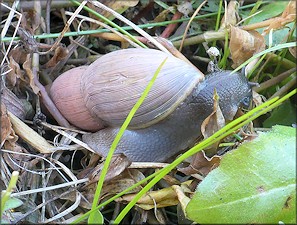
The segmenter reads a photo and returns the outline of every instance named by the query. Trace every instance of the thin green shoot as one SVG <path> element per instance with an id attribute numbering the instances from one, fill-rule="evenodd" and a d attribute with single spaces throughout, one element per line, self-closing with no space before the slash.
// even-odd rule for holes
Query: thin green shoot
<path id="1" fill-rule="evenodd" d="M 121 27 L 107 18 L 86 6 L 82 7 L 87 11 L 91 13 L 97 17 L 101 19 L 110 25 L 115 28 L 119 31 L 126 35 L 132 40 L 139 45 L 144 48 L 148 48 L 143 43 L 138 40 L 132 35 Z M 78 6 L 82 3 L 79 2 L 74 0 L 70 0 L 70 1 Z"/>
<path id="2" fill-rule="evenodd" d="M 240 70 L 245 66 L 255 59 L 267 53 L 275 51 L 280 49 L 294 47 L 296 46 L 296 42 L 290 42 L 288 43 L 280 44 L 276 46 L 270 48 L 256 54 L 252 57 L 239 66 L 234 70 L 230 73 L 232 74 Z"/>
<path id="3" fill-rule="evenodd" d="M 229 32 L 226 31 L 225 33 L 225 37 L 224 52 L 223 56 L 220 62 L 219 61 L 219 66 L 221 69 L 225 69 L 227 65 L 227 59 L 230 53 L 230 51 L 228 46 L 229 40 L 228 42 L 229 36 Z"/>
<path id="4" fill-rule="evenodd" d="M 1 218 L 2 218 L 5 207 L 6 202 L 9 200 L 10 196 L 14 189 L 15 189 L 19 174 L 19 172 L 15 171 L 13 171 L 8 185 L 7 189 L 2 191 L 1 196 L 1 207 L 0 212 Z"/>
<path id="5" fill-rule="evenodd" d="M 256 2 L 254 6 L 249 13 L 249 16 L 251 16 L 255 14 L 257 12 L 259 8 L 262 4 L 263 3 L 262 0 L 260 0 Z M 249 20 L 250 21 L 252 17 L 249 18 L 244 21 L 244 25 L 245 25 L 249 24 Z"/>
<path id="6" fill-rule="evenodd" d="M 266 53 L 261 56 L 261 57 L 249 72 L 249 74 L 247 76 L 249 79 L 253 73 L 258 67 L 264 59 L 265 58 L 267 53 Z M 268 49 L 272 47 L 273 33 L 273 29 L 271 29 L 269 33 L 269 42 Z"/>
<path id="7" fill-rule="evenodd" d="M 93 211 L 96 207 L 98 203 L 105 178 L 106 175 L 114 152 L 124 132 L 127 128 L 129 124 L 137 110 L 141 105 L 148 94 L 161 70 L 167 59 L 167 56 L 157 69 L 153 77 L 148 84 L 141 96 L 131 110 L 128 115 L 120 129 L 113 142 L 110 149 L 105 161 L 98 183 L 94 197 L 91 210 L 92 209 Z M 97 214 L 90 214 L 90 219 L 91 221 L 95 221 L 95 215 Z"/>
<path id="8" fill-rule="evenodd" d="M 223 0 L 220 0 L 219 5 L 217 16 L 216 20 L 215 31 L 218 31 L 220 26 L 221 16 L 221 14 L 223 10 L 222 8 L 224 7 L 222 6 L 223 4 Z M 213 41 L 212 46 L 215 47 L 216 45 L 216 41 Z"/>

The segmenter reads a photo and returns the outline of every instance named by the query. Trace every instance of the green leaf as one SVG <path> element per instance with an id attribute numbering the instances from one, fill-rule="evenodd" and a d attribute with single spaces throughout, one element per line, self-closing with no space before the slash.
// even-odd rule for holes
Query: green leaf
<path id="1" fill-rule="evenodd" d="M 275 17 L 279 15 L 283 12 L 289 1 L 271 1 L 270 3 L 260 8 L 261 12 L 253 16 L 250 21 L 249 24 L 251 24 L 259 22 Z"/>
<path id="2" fill-rule="evenodd" d="M 226 154 L 223 158 L 219 167 L 211 172 L 198 186 L 197 191 L 192 199 L 186 208 L 187 216 L 192 220 L 200 224 L 211 223 L 235 223 L 239 224 L 274 223 L 284 222 L 285 223 L 296 223 L 296 195 L 295 191 L 296 185 L 296 154 L 295 150 L 296 142 L 296 129 L 291 127 L 279 126 L 274 126 L 270 132 L 264 133 L 260 133 L 258 137 L 252 141 L 244 143 L 237 149 Z"/>
<path id="3" fill-rule="evenodd" d="M 14 198 L 10 198 L 5 202 L 4 211 L 16 208 L 22 205 L 23 203 L 20 199 Z"/>
<path id="4" fill-rule="evenodd" d="M 88 219 L 88 224 L 104 224 L 104 218 L 102 214 L 99 210 L 94 211 L 92 214 L 92 218 L 91 215 Z"/>
<path id="5" fill-rule="evenodd" d="M 264 127 L 269 128 L 277 124 L 282 125 L 286 125 L 290 126 L 295 123 L 296 123 L 296 109 L 293 104 L 289 101 L 285 101 L 285 102 L 271 112 L 271 116 L 264 121 L 263 124 Z"/>

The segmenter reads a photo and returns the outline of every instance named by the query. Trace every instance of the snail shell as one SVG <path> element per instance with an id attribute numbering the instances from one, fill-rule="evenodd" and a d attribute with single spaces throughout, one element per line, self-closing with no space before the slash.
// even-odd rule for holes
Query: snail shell
<path id="1" fill-rule="evenodd" d="M 156 123 L 165 118 L 176 109 L 176 108 L 192 91 L 195 86 L 204 79 L 204 75 L 196 68 L 181 60 L 173 56 L 157 50 L 149 49 L 125 49 L 106 54 L 87 67 L 79 67 L 68 71 L 61 75 L 53 84 L 50 91 L 50 95 L 60 111 L 72 124 L 82 129 L 93 131 L 98 130 L 105 126 L 120 126 L 124 121 L 130 111 L 141 95 L 148 83 L 152 78 L 157 69 L 164 60 L 168 58 L 146 98 L 134 116 L 130 124 L 131 128 L 144 128 Z"/>
<path id="2" fill-rule="evenodd" d="M 215 89 L 220 98 L 219 105 L 225 120 L 232 120 L 242 102 L 249 104 L 251 97 L 251 87 L 244 75 L 239 73 L 232 74 L 228 71 L 215 71 L 204 79 L 204 75 L 196 68 L 181 60 L 158 50 L 146 49 L 127 49 L 113 52 L 103 56 L 87 67 L 81 67 L 70 70 L 60 76 L 53 84 L 50 91 L 51 97 L 63 115 L 74 125 L 84 130 L 97 131 L 96 133 L 89 133 L 82 136 L 82 140 L 102 156 L 106 156 L 115 137 L 128 114 L 143 92 L 145 88 L 162 62 L 168 58 L 161 70 L 147 97 L 134 116 L 129 127 L 124 133 L 114 153 L 123 153 L 132 161 L 147 161 L 162 162 L 194 144 L 201 133 L 201 124 L 213 111 L 213 95 Z"/>

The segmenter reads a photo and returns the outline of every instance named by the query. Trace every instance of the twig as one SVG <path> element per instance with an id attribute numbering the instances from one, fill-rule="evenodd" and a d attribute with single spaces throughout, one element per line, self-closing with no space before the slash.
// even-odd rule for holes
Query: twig
<path id="1" fill-rule="evenodd" d="M 47 187 L 24 191 L 16 193 L 14 193 L 10 196 L 15 197 L 31 194 L 36 193 L 37 193 L 45 191 L 53 190 L 65 187 L 70 187 L 68 186 L 76 185 L 82 183 L 88 182 L 89 180 L 88 178 L 84 178 L 79 180 L 73 181 L 72 181 L 60 184 Z"/>
<path id="2" fill-rule="evenodd" d="M 37 77 L 37 74 L 33 72 L 34 76 L 34 81 L 35 85 L 39 88 L 40 94 L 43 100 L 43 102 L 44 104 L 51 114 L 55 119 L 61 126 L 70 127 L 70 125 L 68 122 L 60 112 L 52 101 L 47 92 L 45 88 L 39 81 Z"/>
<path id="3" fill-rule="evenodd" d="M 55 147 L 50 144 L 41 136 L 31 128 L 14 115 L 11 112 L 7 111 L 10 118 L 10 120 L 13 126 L 13 128 L 17 135 L 21 136 L 20 137 L 34 148 L 40 152 L 43 153 L 53 153 L 52 148 Z"/>
<path id="4" fill-rule="evenodd" d="M 141 47 L 137 44 L 133 42 L 128 38 L 122 34 L 111 27 L 107 25 L 106 24 L 99 21 L 95 20 L 91 18 L 86 17 L 81 15 L 77 15 L 76 17 L 99 25 L 104 27 L 104 28 L 108 29 L 119 36 L 120 37 L 125 40 L 133 46 L 137 48 L 139 48 Z M 73 15 L 73 13 L 71 12 L 66 11 L 65 14 L 68 15 Z"/>
<path id="5" fill-rule="evenodd" d="M 57 47 L 64 36 L 64 35 L 68 30 L 71 24 L 77 15 L 82 9 L 87 2 L 88 1 L 84 0 L 80 5 L 69 19 L 64 27 L 64 28 L 55 42 L 48 51 L 44 52 L 37 52 L 41 55 L 45 55 L 49 53 L 55 49 Z"/>
<path id="6" fill-rule="evenodd" d="M 175 29 L 177 27 L 177 23 L 171 23 L 173 24 L 169 24 L 165 29 L 160 36 L 163 38 L 168 38 Z M 172 20 L 175 20 L 180 19 L 183 14 L 180 12 L 178 11 L 173 15 Z"/>
<path id="7" fill-rule="evenodd" d="M 13 33 L 13 35 L 8 47 L 6 53 L 5 53 L 0 65 L 2 67 L 6 59 L 8 61 L 7 57 L 12 46 L 14 40 L 19 28 L 21 22 L 22 16 L 22 14 L 14 10 L 14 8 L 16 8 L 19 2 L 20 1 L 15 1 L 13 5 L 13 8 L 11 8 L 7 6 L 2 3 L 0 3 L 0 4 L 6 8 L 8 8 L 10 12 L 5 24 L 1 33 L 0 39 L 2 39 L 4 38 L 9 27 L 11 23 L 12 18 L 13 20 L 14 13 L 18 14 L 19 18 L 17 24 Z M 4 48 L 4 45 L 3 46 Z"/>
<path id="8" fill-rule="evenodd" d="M 73 6 L 73 5 L 74 4 L 67 0 L 52 0 L 51 7 L 52 9 L 56 9 L 61 8 Z M 21 0 L 19 8 L 25 11 L 29 9 L 32 9 L 34 5 L 34 1 L 31 1 Z M 42 0 L 41 3 L 41 9 L 47 8 L 46 7 L 46 0 Z M 0 13 L 5 13 L 10 11 L 9 9 L 5 8 L 0 8 Z M 5 1 L 8 2 L 13 2 L 11 1 Z M 80 1 L 82 0 L 78 0 Z"/>
<path id="9" fill-rule="evenodd" d="M 58 129 L 54 126 L 52 126 L 44 122 L 41 122 L 42 125 L 47 127 L 62 135 L 79 145 L 94 153 L 95 151 L 86 144 L 85 143 L 70 135 L 66 132 L 62 130 Z"/>
<path id="10" fill-rule="evenodd" d="M 25 218 L 33 213 L 43 207 L 47 204 L 48 204 L 58 199 L 62 199 L 60 198 L 74 191 L 76 191 L 76 188 L 70 188 L 70 190 L 68 190 L 65 192 L 61 193 L 61 194 L 56 196 L 41 204 L 40 204 L 34 208 L 35 209 L 29 211 L 21 216 L 21 217 L 14 221 L 13 222 L 14 224 L 18 224 L 17 223 L 24 220 Z"/>
<path id="11" fill-rule="evenodd" d="M 168 50 L 147 33 L 143 30 L 138 27 L 133 23 L 118 13 L 111 9 L 107 7 L 101 3 L 97 1 L 92 1 L 92 3 L 96 6 L 105 10 L 109 12 L 118 19 L 129 25 L 134 28 L 134 30 L 138 32 L 140 34 L 146 38 L 158 48 L 163 51 L 167 53 L 169 53 Z"/>
<path id="12" fill-rule="evenodd" d="M 283 73 L 278 75 L 279 76 L 273 77 L 273 78 L 266 81 L 262 83 L 257 87 L 256 87 L 253 89 L 257 92 L 260 92 L 274 85 L 279 83 L 283 80 L 288 77 L 297 70 L 294 68 L 291 69 Z"/>
<path id="13" fill-rule="evenodd" d="M 282 87 L 275 93 L 269 98 L 269 100 L 274 98 L 275 97 L 279 96 L 280 97 L 287 93 L 292 87 L 296 86 L 296 75 L 294 78 L 285 85 Z"/>

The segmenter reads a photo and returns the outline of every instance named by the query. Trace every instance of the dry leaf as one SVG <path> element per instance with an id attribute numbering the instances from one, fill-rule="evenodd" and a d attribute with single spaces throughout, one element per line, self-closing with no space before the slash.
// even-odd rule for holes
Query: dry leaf
<path id="1" fill-rule="evenodd" d="M 213 98 L 214 100 L 214 107 L 213 111 L 202 123 L 201 128 L 201 132 L 204 138 L 205 139 L 209 137 L 213 134 L 220 129 L 225 126 L 225 119 L 223 114 L 219 106 L 219 97 L 217 94 L 216 90 L 215 89 Z M 219 144 L 219 142 L 217 142 L 206 148 L 205 149 L 210 157 L 216 153 L 216 150 Z"/>
<path id="2" fill-rule="evenodd" d="M 263 100 L 264 96 L 263 96 L 259 94 L 253 90 L 252 92 L 253 100 L 254 103 L 256 107 L 262 104 L 263 104 L 263 102 L 267 100 L 265 98 L 264 101 Z"/>
<path id="3" fill-rule="evenodd" d="M 178 170 L 186 175 L 200 174 L 204 177 L 211 171 L 217 167 L 218 167 L 220 162 L 221 158 L 220 156 L 215 156 L 210 159 L 209 160 L 202 151 L 201 151 L 196 154 L 193 156 L 191 164 L 187 167 L 178 169 Z"/>
<path id="4" fill-rule="evenodd" d="M 290 1 L 280 17 L 273 18 L 269 26 L 263 31 L 263 35 L 268 34 L 272 28 L 273 29 L 276 30 L 276 29 L 280 29 L 286 25 L 286 24 L 294 21 L 295 19 L 296 21 L 296 1 Z"/>
<path id="5" fill-rule="evenodd" d="M 9 57 L 13 58 L 16 63 L 20 65 L 21 64 L 23 64 L 26 60 L 26 56 L 27 58 L 28 50 L 27 52 L 25 47 L 21 44 L 15 48 L 12 49 L 9 54 Z"/>
<path id="6" fill-rule="evenodd" d="M 36 10 L 30 9 L 32 10 L 27 10 L 26 12 L 22 12 L 21 27 L 28 31 L 32 36 L 39 27 L 41 23 L 40 17 L 42 16 L 37 14 Z"/>
<path id="7" fill-rule="evenodd" d="M 144 179 L 145 177 L 141 171 L 134 169 L 129 169 L 124 171 L 121 175 L 117 176 L 116 179 L 111 180 L 110 182 L 104 184 L 103 187 L 102 194 L 102 198 L 105 198 L 111 196 L 109 195 L 114 195 L 119 193 L 125 190 L 140 181 Z M 142 186 L 138 186 L 138 187 L 128 192 L 129 193 L 137 193 L 141 190 Z"/>
<path id="8" fill-rule="evenodd" d="M 108 171 L 105 177 L 105 182 L 106 182 L 121 174 L 131 163 L 128 159 L 124 154 L 117 154 L 113 155 Z M 99 180 L 104 164 L 105 163 L 102 163 L 98 165 L 90 172 L 89 177 L 91 183 L 96 182 Z"/>
<path id="9" fill-rule="evenodd" d="M 44 65 L 45 67 L 46 68 L 53 67 L 57 65 L 57 63 L 64 59 L 69 53 L 68 49 L 67 48 L 62 46 L 58 46 L 55 50 L 54 56 Z"/>
<path id="10" fill-rule="evenodd" d="M 140 181 L 144 179 L 145 177 L 141 172 L 135 169 L 127 169 L 119 175 L 108 181 L 104 183 L 101 194 L 101 200 L 117 194 L 125 190 Z M 89 209 L 91 208 L 91 204 L 94 198 L 94 194 L 96 190 L 97 182 L 93 182 L 92 184 L 86 185 L 80 190 L 83 196 L 80 206 L 84 208 Z M 62 198 L 72 201 L 75 199 L 73 194 L 64 197 Z M 138 187 L 127 193 L 138 193 L 141 189 L 141 187 Z"/>
<path id="11" fill-rule="evenodd" d="M 229 43 L 230 52 L 232 57 L 233 63 L 232 67 L 235 68 L 237 67 L 250 58 L 255 54 L 264 50 L 265 48 L 265 42 L 264 37 L 257 32 L 255 31 L 245 31 L 240 29 L 236 27 L 231 26 L 230 45 Z"/>
<path id="12" fill-rule="evenodd" d="M 21 70 L 19 64 L 10 56 L 9 66 L 11 69 L 11 70 L 6 77 L 6 85 L 11 88 L 16 86 L 19 81 L 20 80 L 25 81 L 24 76 L 24 71 Z"/>
<path id="13" fill-rule="evenodd" d="M 12 140 L 16 141 L 17 139 L 17 135 L 16 137 L 12 129 L 12 124 L 11 126 L 10 120 L 8 116 L 6 106 L 1 101 L 1 132 L 1 146 L 3 146 L 4 142 L 4 141 L 9 140 L 11 141 Z M 13 139 L 9 136 L 11 136 L 12 133 L 14 137 Z"/>
<path id="14" fill-rule="evenodd" d="M 220 129 L 225 125 L 225 119 L 219 106 L 219 97 L 217 94 L 217 93 L 215 89 L 213 100 L 214 98 L 214 107 L 213 111 L 203 122 L 201 126 L 201 132 L 204 138 L 205 139 L 209 137 L 214 133 Z"/>
<path id="15" fill-rule="evenodd" d="M 30 86 L 35 94 L 37 94 L 39 92 L 39 88 L 35 85 L 34 79 L 34 75 L 31 68 L 32 64 L 32 63 L 31 59 L 30 54 L 28 54 L 25 62 L 23 65 L 24 70 L 25 69 L 27 77 L 29 78 L 29 82 Z"/>
<path id="16" fill-rule="evenodd" d="M 2 103 L 4 103 L 7 109 L 20 119 L 24 119 L 26 115 L 26 113 L 24 105 L 22 101 L 11 91 L 6 87 L 4 85 L 2 88 L 1 95 Z"/>
<path id="17" fill-rule="evenodd" d="M 161 208 L 169 206 L 177 205 L 179 202 L 177 194 L 174 188 L 172 186 L 170 187 L 161 189 L 156 191 L 152 191 L 148 193 L 137 201 L 137 206 L 145 210 L 149 210 L 155 208 Z M 117 200 L 117 201 L 124 202 L 130 202 L 135 196 L 135 194 L 130 194 L 122 196 L 118 199 Z M 182 191 L 188 191 L 189 189 L 184 187 L 187 187 L 192 181 L 190 180 L 185 182 L 180 186 Z M 173 185 L 176 186 L 178 185 Z"/>
<path id="18" fill-rule="evenodd" d="M 181 2 L 177 7 L 177 10 L 181 13 L 187 17 L 189 16 L 189 14 L 193 13 L 193 8 L 191 2 L 183 1 L 185 2 Z"/>
<path id="19" fill-rule="evenodd" d="M 175 190 L 175 191 L 177 195 L 180 205 L 184 214 L 185 216 L 186 214 L 186 207 L 188 204 L 190 200 L 190 198 L 186 196 L 185 192 L 183 188 L 177 185 L 175 185 L 171 187 Z M 190 192 L 189 188 L 188 191 L 189 192 Z M 187 188 L 186 186 L 185 188 Z"/>
<path id="20" fill-rule="evenodd" d="M 239 16 L 238 13 L 238 5 L 239 5 L 237 1 L 231 0 L 228 5 L 224 15 L 221 21 L 221 23 L 220 30 L 231 27 L 230 26 L 230 25 L 233 26 L 236 24 L 237 24 Z"/>

